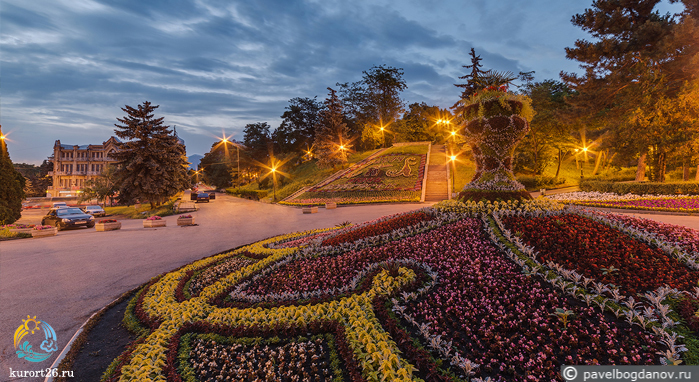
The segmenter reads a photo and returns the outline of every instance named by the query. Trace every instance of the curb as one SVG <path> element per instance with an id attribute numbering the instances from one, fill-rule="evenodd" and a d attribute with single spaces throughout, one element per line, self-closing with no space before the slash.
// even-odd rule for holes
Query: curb
<path id="1" fill-rule="evenodd" d="M 60 364 L 70 350 L 77 337 L 82 333 L 84 328 L 95 316 L 112 307 L 112 304 L 123 298 L 123 294 L 118 297 L 90 316 L 80 327 L 72 337 L 55 360 L 50 367 L 52 369 L 56 369 Z M 44 382 L 54 382 L 54 377 L 48 375 L 44 380 Z M 130 293 L 133 291 L 129 291 L 125 293 Z"/>

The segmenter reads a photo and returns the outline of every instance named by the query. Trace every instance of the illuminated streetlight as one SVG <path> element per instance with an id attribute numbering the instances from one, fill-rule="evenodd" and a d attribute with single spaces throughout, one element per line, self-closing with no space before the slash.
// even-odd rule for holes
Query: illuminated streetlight
<path id="1" fill-rule="evenodd" d="M 274 197 L 274 201 L 276 201 L 276 167 L 272 167 L 271 170 L 271 171 L 273 178 L 273 183 Z"/>
<path id="2" fill-rule="evenodd" d="M 454 191 L 455 184 L 456 168 L 456 160 L 457 156 L 456 155 L 452 155 L 449 157 L 452 164 L 452 169 L 453 167 L 452 174 L 452 184 L 451 193 L 453 193 Z M 449 196 L 449 199 L 451 199 L 451 194 Z"/>

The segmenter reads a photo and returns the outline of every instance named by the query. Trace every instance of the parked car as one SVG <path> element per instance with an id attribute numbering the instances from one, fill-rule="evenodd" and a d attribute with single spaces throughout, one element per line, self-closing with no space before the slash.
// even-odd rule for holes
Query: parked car
<path id="1" fill-rule="evenodd" d="M 82 208 L 82 211 L 93 216 L 106 216 L 106 212 L 105 211 L 101 206 L 97 205 L 89 205 Z"/>
<path id="2" fill-rule="evenodd" d="M 61 208 L 68 207 L 68 205 L 64 202 L 55 202 L 52 204 L 52 208 Z"/>
<path id="3" fill-rule="evenodd" d="M 210 202 L 209 194 L 207 193 L 199 193 L 198 192 L 196 201 L 199 202 Z"/>
<path id="4" fill-rule="evenodd" d="M 46 216 L 42 217 L 41 225 L 51 225 L 56 227 L 59 231 L 68 227 L 85 226 L 91 229 L 95 224 L 94 216 L 84 213 L 81 209 L 73 207 L 61 207 L 59 208 L 51 208 Z"/>
<path id="5" fill-rule="evenodd" d="M 213 191 L 207 191 L 207 192 L 209 196 L 209 200 L 215 200 L 216 196 L 215 192 Z"/>

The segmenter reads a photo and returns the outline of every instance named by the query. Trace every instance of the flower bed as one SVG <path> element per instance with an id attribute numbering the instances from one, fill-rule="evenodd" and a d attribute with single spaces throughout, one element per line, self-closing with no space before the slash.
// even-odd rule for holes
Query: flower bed
<path id="1" fill-rule="evenodd" d="M 210 381 L 224 375 L 265 379 L 403 381 L 465 381 L 491 378 L 495 381 L 560 380 L 561 364 L 642 364 L 677 363 L 684 349 L 665 299 L 689 294 L 665 288 L 662 284 L 687 290 L 697 284 L 697 274 L 670 253 L 652 248 L 618 229 L 543 200 L 496 203 L 443 202 L 433 208 L 381 218 L 367 223 L 331 230 L 318 230 L 275 237 L 194 262 L 150 282 L 132 301 L 130 312 L 146 335 L 116 362 L 109 380 L 192 380 L 196 376 Z M 629 274 L 636 262 L 642 268 L 657 267 L 651 273 Z M 552 238 L 570 234 L 576 232 L 565 247 Z M 628 298 L 593 289 L 607 286 Z M 633 302 L 637 291 L 653 304 Z M 547 269 L 532 258 L 553 264 Z M 558 274 L 578 281 L 574 284 Z M 566 259 L 574 252 L 576 261 Z"/>
<path id="2" fill-rule="evenodd" d="M 98 221 L 95 225 L 96 232 L 97 231 L 101 232 L 105 231 L 118 230 L 121 228 L 121 223 L 114 219 L 103 219 Z"/>
<path id="3" fill-rule="evenodd" d="M 699 272 L 693 272 L 677 259 L 669 256 L 659 250 L 634 240 L 624 233 L 582 216 L 571 214 L 565 214 L 557 216 L 537 217 L 503 217 L 504 225 L 527 245 L 535 248 L 538 253 L 538 259 L 544 263 L 551 261 L 567 269 L 574 270 L 586 277 L 620 287 L 623 295 L 634 296 L 638 293 L 653 291 L 665 285 L 682 290 L 689 290 L 699 282 Z"/>
<path id="4" fill-rule="evenodd" d="M 1 228 L 6 229 L 7 229 L 12 233 L 32 233 L 32 229 L 36 226 L 32 224 L 26 225 L 28 224 L 22 224 L 14 223 L 16 224 L 12 224 L 6 225 Z"/>
<path id="5" fill-rule="evenodd" d="M 427 156 L 428 145 L 414 145 L 403 148 L 393 148 L 387 153 L 369 158 L 353 166 L 339 176 L 320 183 L 291 199 L 279 203 L 290 205 L 321 205 L 331 202 L 339 204 L 375 203 L 386 202 L 411 202 L 420 200 Z"/>
<path id="6" fill-rule="evenodd" d="M 52 226 L 37 225 L 33 227 L 31 231 L 32 237 L 40 237 L 55 236 L 57 233 L 57 228 L 53 226 Z"/>
<path id="7" fill-rule="evenodd" d="M 166 221 L 162 219 L 162 217 L 155 215 L 157 216 L 152 216 L 147 218 L 143 220 L 143 227 L 146 228 L 165 227 L 166 225 Z"/>
<path id="8" fill-rule="evenodd" d="M 194 217 L 190 214 L 186 214 L 188 215 L 180 215 L 177 219 L 177 225 L 180 226 L 184 226 L 193 225 L 195 221 Z"/>
<path id="9" fill-rule="evenodd" d="M 554 200 L 571 204 L 594 207 L 614 208 L 639 210 L 658 211 L 695 213 L 699 213 L 699 196 L 669 196 L 647 195 L 642 196 L 629 194 L 625 195 L 620 195 L 609 193 L 587 192 L 578 192 L 570 194 L 562 194 L 550 197 Z"/>

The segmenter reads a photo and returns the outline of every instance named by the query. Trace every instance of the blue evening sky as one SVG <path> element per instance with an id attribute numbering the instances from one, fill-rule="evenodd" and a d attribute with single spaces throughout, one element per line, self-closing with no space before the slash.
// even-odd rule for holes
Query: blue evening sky
<path id="1" fill-rule="evenodd" d="M 266 121 L 275 129 L 289 99 L 296 97 L 326 97 L 328 86 L 360 80 L 363 71 L 380 64 L 403 68 L 408 88 L 402 95 L 406 103 L 421 102 L 448 108 L 458 99 L 457 77 L 466 74 L 470 47 L 475 48 L 486 68 L 516 72 L 536 70 L 535 80 L 558 79 L 560 71 L 577 71 L 578 64 L 565 58 L 564 48 L 590 36 L 571 24 L 571 17 L 591 5 L 591 0 L 488 0 L 363 0 L 347 1 L 325 0 L 147 0 L 3 0 L 0 4 L 0 124 L 11 140 L 8 147 L 13 162 L 39 163 L 51 154 L 55 139 L 68 144 L 101 143 L 113 135 L 115 119 L 124 115 L 121 107 L 149 101 L 161 107 L 156 111 L 186 142 L 188 155 L 206 153 L 222 131 L 240 141 L 245 124 Z M 664 13 L 681 11 L 682 7 L 664 1 L 659 9 Z"/>

